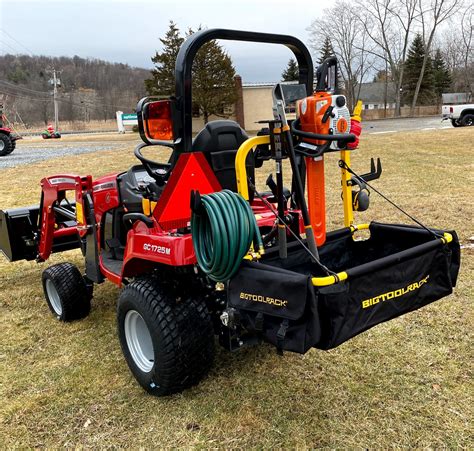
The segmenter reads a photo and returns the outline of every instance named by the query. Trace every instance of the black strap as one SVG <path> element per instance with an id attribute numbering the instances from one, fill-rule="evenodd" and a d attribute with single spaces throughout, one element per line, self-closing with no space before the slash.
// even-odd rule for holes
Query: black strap
<path id="1" fill-rule="evenodd" d="M 290 234 L 300 243 L 303 248 L 326 274 L 336 276 L 336 273 L 327 268 L 319 259 L 318 257 L 314 255 L 306 244 L 302 240 L 288 225 L 283 218 L 280 217 L 278 213 L 273 207 L 257 190 L 255 186 L 248 177 L 248 183 L 249 187 L 253 190 L 255 194 L 270 210 L 277 219 L 281 221 Z"/>
<path id="2" fill-rule="evenodd" d="M 283 348 L 284 342 L 289 325 L 289 321 L 288 319 L 284 319 L 281 324 L 279 329 L 277 333 L 277 351 L 279 355 L 283 355 Z"/>
<path id="3" fill-rule="evenodd" d="M 371 189 L 378 194 L 385 200 L 409 218 L 414 222 L 427 231 L 436 238 L 442 237 L 442 235 L 438 234 L 432 230 L 427 227 L 400 207 L 374 187 L 365 180 L 364 181 L 363 177 L 357 174 L 349 167 L 345 161 L 339 159 L 339 166 L 346 170 L 361 182 L 368 186 Z"/>
<path id="4" fill-rule="evenodd" d="M 255 322 L 255 326 L 254 326 L 256 331 L 263 331 L 263 325 L 264 317 L 262 312 L 260 312 L 256 315 Z"/>

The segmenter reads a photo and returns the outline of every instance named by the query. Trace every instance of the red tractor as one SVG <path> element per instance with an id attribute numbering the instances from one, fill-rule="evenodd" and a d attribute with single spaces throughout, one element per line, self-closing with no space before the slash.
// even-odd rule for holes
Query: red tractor
<path id="1" fill-rule="evenodd" d="M 61 322 L 84 319 L 90 311 L 94 285 L 108 280 L 123 288 L 117 303 L 118 336 L 125 358 L 135 378 L 148 392 L 159 396 L 177 392 L 198 383 L 213 364 L 216 335 L 221 345 L 231 351 L 262 341 L 274 344 L 278 351 L 307 352 L 310 348 L 329 349 L 374 326 L 451 294 L 459 267 L 459 244 L 455 233 L 415 226 L 376 223 L 355 225 L 353 212 L 368 208 L 369 181 L 380 177 L 381 165 L 372 163 L 372 172 L 359 176 L 350 168 L 350 156 L 360 129 L 360 117 L 350 117 L 343 95 L 336 94 L 337 60 L 329 59 L 317 71 L 316 91 L 313 85 L 313 62 L 304 43 L 290 36 L 217 29 L 200 31 L 190 36 L 180 49 L 176 64 L 176 95 L 168 100 L 143 99 L 137 106 L 140 133 L 144 142 L 134 149 L 138 162 L 126 171 L 99 178 L 63 173 L 43 178 L 40 206 L 0 211 L 0 248 L 11 262 L 22 259 L 44 261 L 53 253 L 80 247 L 85 259 L 85 274 L 69 262 L 54 265 L 43 271 L 42 282 L 49 309 Z M 276 85 L 273 95 L 274 117 L 259 136 L 250 138 L 236 122 L 224 120 L 209 122 L 193 140 L 192 123 L 191 68 L 196 52 L 213 38 L 283 44 L 295 54 L 299 69 L 299 85 Z M 325 232 L 324 154 L 337 151 L 340 156 L 344 228 Z M 276 181 L 271 174 L 267 180 L 268 192 L 258 190 L 255 173 L 266 161 L 275 164 Z M 154 161 L 142 153 L 143 148 L 158 145 L 173 149 L 167 162 Z M 293 182 L 290 190 L 283 186 L 284 159 L 290 162 Z M 285 105 L 297 102 L 299 119 L 288 122 L 285 115 Z M 370 229 L 370 239 L 353 240 L 359 229 Z"/>
<path id="2" fill-rule="evenodd" d="M 23 138 L 18 134 L 12 129 L 8 127 L 4 126 L 6 121 L 5 117 L 2 112 L 0 107 L 0 156 L 4 156 L 8 155 L 13 152 L 16 147 L 16 141 Z"/>

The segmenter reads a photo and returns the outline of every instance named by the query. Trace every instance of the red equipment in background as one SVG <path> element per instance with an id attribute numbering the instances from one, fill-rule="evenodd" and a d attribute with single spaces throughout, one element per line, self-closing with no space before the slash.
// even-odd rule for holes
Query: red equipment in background
<path id="1" fill-rule="evenodd" d="M 4 105 L 0 104 L 0 156 L 5 156 L 10 154 L 15 149 L 16 145 L 16 141 L 23 138 L 13 129 L 13 126 L 9 122 L 6 116 L 3 112 L 3 106 Z"/>

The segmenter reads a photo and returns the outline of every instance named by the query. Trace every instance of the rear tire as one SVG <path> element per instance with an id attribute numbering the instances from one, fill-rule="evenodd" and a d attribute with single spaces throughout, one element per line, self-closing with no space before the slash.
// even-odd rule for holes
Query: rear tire
<path id="1" fill-rule="evenodd" d="M 123 353 L 131 372 L 142 387 L 152 395 L 163 396 L 178 392 L 197 384 L 208 372 L 212 365 L 214 357 L 214 334 L 211 318 L 205 304 L 189 298 L 178 300 L 160 287 L 157 281 L 150 277 L 138 279 L 125 287 L 118 300 L 117 315 L 118 334 Z"/>
<path id="2" fill-rule="evenodd" d="M 90 313 L 92 294 L 80 272 L 76 266 L 70 263 L 61 263 L 49 267 L 43 273 L 42 278 L 43 288 L 46 300 L 51 311 L 56 318 L 61 321 L 68 322 L 84 318 Z"/>
<path id="3" fill-rule="evenodd" d="M 461 120 L 461 124 L 464 126 L 473 126 L 474 124 L 474 114 L 465 114 Z"/>
<path id="4" fill-rule="evenodd" d="M 0 133 L 0 156 L 5 156 L 7 155 L 13 151 L 11 138 L 6 134 L 4 133 Z"/>
<path id="5" fill-rule="evenodd" d="M 459 120 L 453 119 L 451 119 L 452 126 L 455 127 L 459 127 L 462 125 L 457 121 Z"/>

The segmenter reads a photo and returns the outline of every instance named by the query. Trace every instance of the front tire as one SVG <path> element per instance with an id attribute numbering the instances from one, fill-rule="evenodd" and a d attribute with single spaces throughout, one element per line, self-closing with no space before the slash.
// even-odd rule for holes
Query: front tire
<path id="1" fill-rule="evenodd" d="M 61 263 L 48 267 L 43 273 L 42 278 L 43 288 L 46 300 L 51 311 L 56 318 L 61 321 L 68 322 L 84 318 L 89 314 L 91 306 L 91 292 L 77 267 L 70 263 Z"/>
<path id="2" fill-rule="evenodd" d="M 6 134 L 4 133 L 0 133 L 0 156 L 5 156 L 9 154 L 13 151 L 12 141 L 10 137 Z"/>
<path id="3" fill-rule="evenodd" d="M 207 373 L 212 365 L 214 357 L 214 335 L 211 318 L 204 303 L 189 298 L 177 299 L 164 290 L 154 278 L 140 278 L 125 287 L 118 300 L 117 315 L 118 334 L 123 353 L 131 372 L 142 387 L 154 396 L 163 396 L 178 392 L 197 384 Z"/>
<path id="4" fill-rule="evenodd" d="M 12 153 L 15 150 L 16 146 L 16 141 L 17 140 L 13 141 L 12 142 L 11 148 L 7 155 Z"/>

